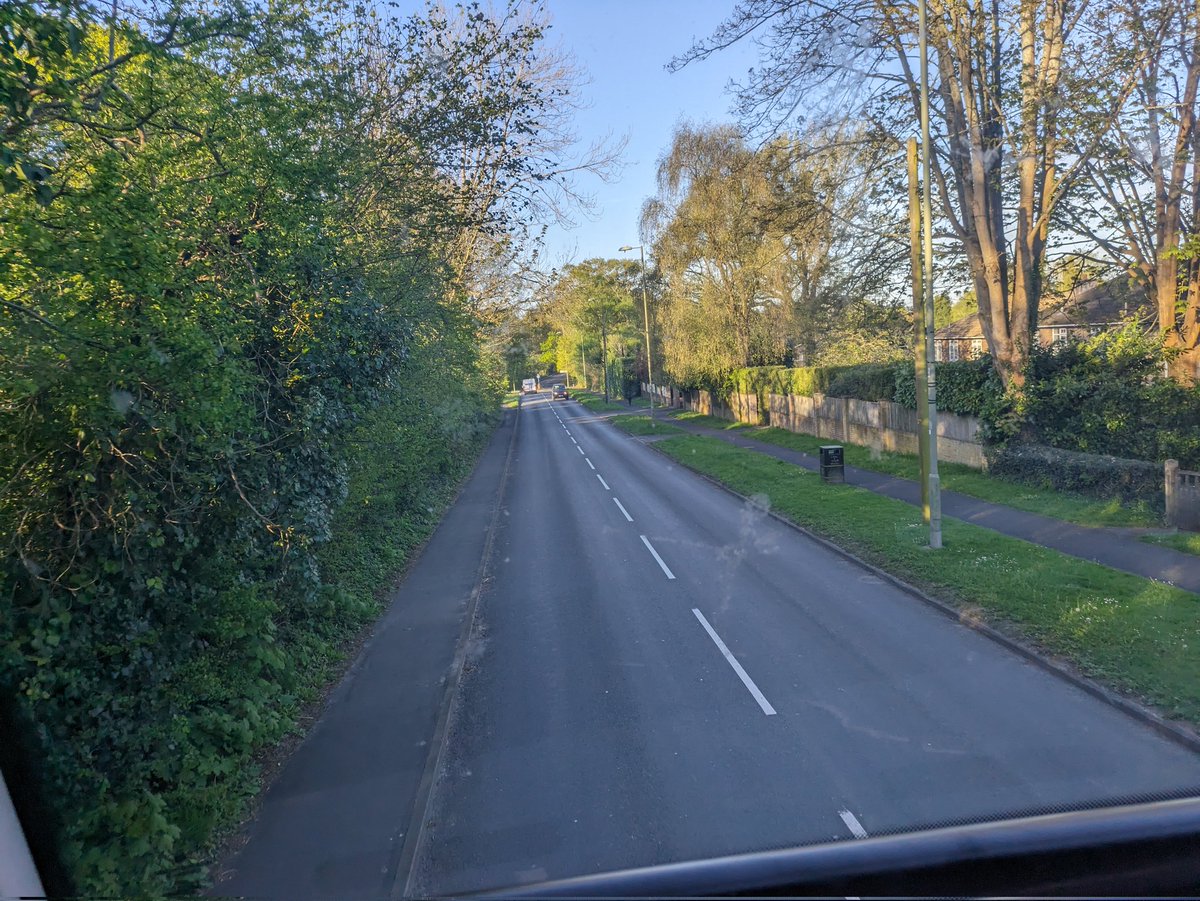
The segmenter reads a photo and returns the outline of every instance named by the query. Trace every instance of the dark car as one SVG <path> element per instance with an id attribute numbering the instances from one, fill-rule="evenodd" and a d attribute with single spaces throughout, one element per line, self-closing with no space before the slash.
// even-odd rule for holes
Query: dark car
<path id="1" fill-rule="evenodd" d="M 569 396 L 565 385 L 561 384 L 557 384 L 553 386 L 552 395 L 552 399 L 568 399 Z"/>

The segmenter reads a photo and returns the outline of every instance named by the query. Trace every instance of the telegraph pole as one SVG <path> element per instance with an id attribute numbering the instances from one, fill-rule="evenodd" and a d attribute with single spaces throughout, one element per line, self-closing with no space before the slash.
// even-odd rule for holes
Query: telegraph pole
<path id="1" fill-rule="evenodd" d="M 920 469 L 921 500 L 924 520 L 927 525 L 930 521 L 929 486 L 928 482 L 929 468 L 928 385 L 927 381 L 923 276 L 923 256 L 921 236 L 921 217 L 918 149 L 916 137 L 909 137 L 907 144 L 910 256 L 912 275 L 912 303 L 915 338 L 915 390 L 918 419 L 918 437 Z"/>
<path id="2" fill-rule="evenodd" d="M 609 388 L 609 363 L 607 339 L 607 307 L 602 312 L 602 341 L 603 363 L 603 377 L 605 400 L 607 404 L 610 401 Z"/>
<path id="3" fill-rule="evenodd" d="M 928 476 L 929 525 L 929 547 L 935 550 L 942 547 L 940 486 L 937 462 L 937 424 L 934 343 L 933 272 L 931 161 L 932 152 L 930 132 L 928 55 L 928 0 L 919 0 L 920 86 L 920 111 L 921 145 L 923 153 L 923 179 L 922 202 L 924 259 L 923 284 L 925 336 L 925 355 L 928 392 L 927 404 L 928 414 L 929 471 Z"/>
<path id="4" fill-rule="evenodd" d="M 643 299 L 644 323 L 644 330 L 646 349 L 646 356 L 647 378 L 649 386 L 649 412 L 652 419 L 654 414 L 654 384 L 651 361 L 651 347 L 646 280 L 646 272 L 644 250 L 644 245 L 638 245 L 641 264 L 641 287 Z M 626 252 L 635 248 L 631 245 L 619 247 L 620 252 Z"/>

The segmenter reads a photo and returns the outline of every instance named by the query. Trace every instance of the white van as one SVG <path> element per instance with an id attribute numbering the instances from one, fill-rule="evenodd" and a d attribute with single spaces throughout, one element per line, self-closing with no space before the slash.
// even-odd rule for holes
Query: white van
<path id="1" fill-rule="evenodd" d="M 522 394 L 537 394 L 537 388 L 536 379 L 533 378 L 523 379 L 522 388 Z"/>

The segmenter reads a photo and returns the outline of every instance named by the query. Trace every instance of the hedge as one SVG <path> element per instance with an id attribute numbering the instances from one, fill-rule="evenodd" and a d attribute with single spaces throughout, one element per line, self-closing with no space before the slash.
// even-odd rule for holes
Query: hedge
<path id="1" fill-rule="evenodd" d="M 55 90 L 36 129 L 4 137 L 3 159 L 27 145 L 61 165 L 49 198 L 6 184 L 0 191 L 0 752 L 23 757 L 44 803 L 45 854 L 59 859 L 60 883 L 45 885 L 54 897 L 153 898 L 193 894 L 204 886 L 204 857 L 222 830 L 236 824 L 258 784 L 254 756 L 293 728 L 300 705 L 317 693 L 341 642 L 377 612 L 371 590 L 388 585 L 390 572 L 354 586 L 376 555 L 409 547 L 475 454 L 499 402 L 495 362 L 481 343 L 486 326 L 443 258 L 459 218 L 443 216 L 446 192 L 417 165 L 379 179 L 380 148 L 412 145 L 432 159 L 450 147 L 435 131 L 361 133 L 356 126 L 371 104 L 328 64 L 338 36 L 315 17 L 270 16 L 249 4 L 185 5 L 178 51 L 153 44 L 152 35 L 173 28 L 151 8 L 88 24 L 92 4 L 17 4 L 17 27 L 54 36 L 78 19 L 79 47 L 55 56 L 54 40 L 41 41 L 22 65 Z M 112 39 L 131 63 L 111 66 L 83 124 L 75 113 L 91 88 L 78 76 L 107 61 Z M 456 143 L 493 120 L 467 103 Z M 410 234 L 395 254 L 397 230 L 414 220 L 431 224 Z M 399 49 L 382 60 L 397 77 L 408 71 Z M 248 40 L 268 26 L 272 41 Z"/>
<path id="2" fill-rule="evenodd" d="M 896 390 L 897 366 L 893 364 L 865 364 L 851 367 L 841 367 L 830 378 L 826 393 L 833 396 L 853 398 L 868 401 L 893 401 Z"/>
<path id="3" fill-rule="evenodd" d="M 1003 390 L 992 364 L 990 356 L 985 355 L 977 359 L 938 363 L 935 370 L 936 378 L 937 408 L 941 411 L 967 416 L 981 416 L 1002 396 Z M 915 366 L 905 363 L 895 366 L 895 389 L 893 398 L 895 402 L 911 409 L 916 409 Z"/>
<path id="4" fill-rule="evenodd" d="M 817 393 L 871 400 L 891 400 L 895 389 L 895 363 L 871 363 L 842 366 L 789 368 L 780 366 L 752 367 L 735 370 L 725 382 L 723 393 L 726 397 L 732 393 L 757 394 L 761 405 L 765 406 L 768 394 L 784 395 L 811 396 Z"/>
<path id="5" fill-rule="evenodd" d="M 1164 507 L 1163 468 L 1155 463 L 1065 450 L 1041 445 L 1012 443 L 989 450 L 989 471 L 1010 480 L 1045 489 L 1079 492 L 1105 499 L 1117 498 L 1124 503 L 1143 501 L 1160 511 Z"/>
<path id="6" fill-rule="evenodd" d="M 1163 376 L 1163 351 L 1158 338 L 1130 327 L 1078 344 L 1039 351 L 1034 356 L 1025 394 L 1018 408 L 1008 403 L 996 412 L 998 438 L 1013 438 L 1019 429 L 1021 438 L 1068 450 L 1158 462 L 1174 457 L 1186 469 L 1200 468 L 1200 389 L 1182 385 Z"/>
<path id="7" fill-rule="evenodd" d="M 789 368 L 780 366 L 742 368 L 733 372 L 723 387 L 724 397 L 734 393 L 757 394 L 761 406 L 765 407 L 768 394 L 810 396 L 818 393 L 869 401 L 893 401 L 911 409 L 916 407 L 914 366 L 907 359 L 895 362 L 859 364 L 843 366 Z M 977 359 L 937 364 L 938 408 L 943 411 L 965 415 L 979 415 L 1003 393 L 988 356 Z"/>

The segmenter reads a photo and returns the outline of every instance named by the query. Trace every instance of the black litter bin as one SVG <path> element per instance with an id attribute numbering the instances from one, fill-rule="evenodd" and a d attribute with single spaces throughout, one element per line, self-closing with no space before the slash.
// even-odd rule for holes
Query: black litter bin
<path id="1" fill-rule="evenodd" d="M 820 469 L 822 480 L 828 483 L 845 483 L 844 464 L 844 450 L 842 446 L 820 446 L 819 450 L 820 458 Z"/>

